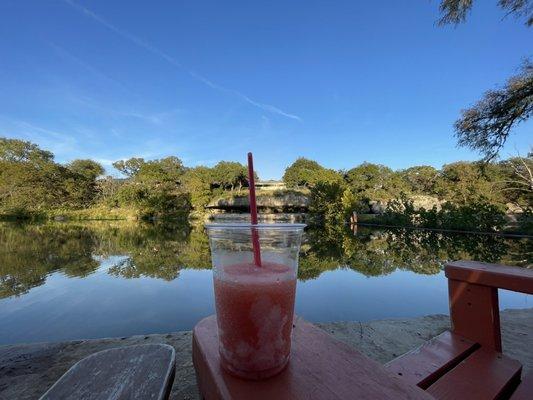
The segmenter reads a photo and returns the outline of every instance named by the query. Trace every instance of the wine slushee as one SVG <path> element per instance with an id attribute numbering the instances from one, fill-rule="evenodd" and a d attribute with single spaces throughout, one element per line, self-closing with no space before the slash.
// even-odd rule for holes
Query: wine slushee
<path id="1" fill-rule="evenodd" d="M 284 265 L 265 261 L 260 267 L 250 263 L 228 265 L 214 277 L 214 284 L 222 366 L 234 375 L 250 379 L 261 379 L 274 375 L 283 369 L 288 361 L 290 353 L 296 282 L 293 269 Z"/>
<path id="2" fill-rule="evenodd" d="M 241 378 L 258 380 L 272 376 L 281 371 L 287 364 L 290 354 L 293 323 L 298 258 L 304 224 L 249 224 L 229 223 L 227 224 L 207 224 L 206 228 L 209 236 L 213 269 L 215 300 L 218 328 L 221 365 L 226 371 Z"/>

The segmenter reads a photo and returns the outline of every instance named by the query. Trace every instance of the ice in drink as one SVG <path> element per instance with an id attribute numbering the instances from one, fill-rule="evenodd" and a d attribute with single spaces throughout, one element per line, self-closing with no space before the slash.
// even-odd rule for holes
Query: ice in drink
<path id="1" fill-rule="evenodd" d="M 217 318 L 219 330 L 221 365 L 234 375 L 250 379 L 261 379 L 274 375 L 283 369 L 288 362 L 290 353 L 296 282 L 294 270 L 284 265 L 265 261 L 261 267 L 248 263 L 228 265 L 214 277 L 214 282 Z"/>
<path id="2" fill-rule="evenodd" d="M 206 228 L 209 236 L 213 269 L 215 300 L 219 333 L 219 346 L 222 367 L 234 375 L 249 379 L 263 379 L 274 375 L 282 370 L 289 360 L 293 322 L 296 282 L 300 244 L 305 224 L 260 224 L 256 225 L 231 223 L 229 224 L 207 224 Z"/>

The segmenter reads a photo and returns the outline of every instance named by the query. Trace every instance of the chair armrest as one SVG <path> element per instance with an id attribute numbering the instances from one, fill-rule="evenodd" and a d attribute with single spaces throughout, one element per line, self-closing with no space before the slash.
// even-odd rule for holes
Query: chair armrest
<path id="1" fill-rule="evenodd" d="M 533 294 L 533 270 L 526 268 L 508 266 L 486 263 L 470 261 L 456 261 L 447 264 L 445 267 L 445 274 L 448 279 L 452 280 L 465 282 L 473 284 L 498 288 L 529 294 Z"/>

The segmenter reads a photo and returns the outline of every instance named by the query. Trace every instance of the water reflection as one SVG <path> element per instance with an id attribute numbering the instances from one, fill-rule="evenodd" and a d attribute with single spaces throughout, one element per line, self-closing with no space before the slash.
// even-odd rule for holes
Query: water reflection
<path id="1" fill-rule="evenodd" d="M 23 295 L 32 288 L 44 284 L 49 274 L 59 271 L 68 277 L 84 278 L 97 271 L 103 260 L 114 259 L 113 264 L 106 270 L 109 275 L 128 279 L 144 277 L 156 278 L 168 281 L 175 280 L 183 269 L 209 269 L 211 264 L 207 237 L 202 227 L 194 227 L 187 225 L 155 224 L 141 224 L 134 222 L 92 222 L 86 223 L 15 224 L 6 223 L 0 224 L 0 298 Z M 443 234 L 427 231 L 403 230 L 381 230 L 360 227 L 356 234 L 342 227 L 306 231 L 300 259 L 299 279 L 303 281 L 315 279 L 326 271 L 347 268 L 369 276 L 387 275 L 398 269 L 410 271 L 420 274 L 438 274 L 447 260 L 460 259 L 471 259 L 515 265 L 527 265 L 533 262 L 532 240 L 528 239 L 514 239 L 485 235 Z"/>
<path id="2" fill-rule="evenodd" d="M 301 279 L 314 279 L 322 272 L 344 266 L 367 276 L 377 276 L 386 275 L 398 269 L 410 271 L 421 274 L 437 274 L 447 261 L 465 259 L 525 266 L 533 262 L 532 241 L 526 238 L 506 238 L 501 236 L 472 234 L 446 234 L 430 231 L 402 229 L 388 230 L 359 227 L 354 234 L 345 228 L 329 228 L 307 231 L 308 243 L 303 248 L 303 256 L 301 262 Z"/>

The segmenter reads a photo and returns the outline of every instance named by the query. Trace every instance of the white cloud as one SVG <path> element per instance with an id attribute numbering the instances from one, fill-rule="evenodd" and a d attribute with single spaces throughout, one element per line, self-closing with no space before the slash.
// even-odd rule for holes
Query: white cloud
<path id="1" fill-rule="evenodd" d="M 134 118 L 142 120 L 156 125 L 160 125 L 170 118 L 183 111 L 181 108 L 175 108 L 170 110 L 157 112 L 144 112 L 133 110 L 122 109 L 116 108 L 107 104 L 100 104 L 95 100 L 86 96 L 70 96 L 71 100 L 86 107 L 96 110 L 102 113 L 114 116 Z"/>
<path id="2" fill-rule="evenodd" d="M 68 51 L 64 48 L 55 43 L 50 41 L 46 41 L 46 44 L 51 47 L 56 54 L 61 58 L 69 62 L 74 63 L 81 67 L 93 75 L 105 81 L 113 84 L 119 87 L 130 95 L 133 95 L 137 97 L 141 97 L 136 93 L 134 93 L 128 88 L 118 80 L 107 75 L 85 61 L 74 55 Z"/>
<path id="3" fill-rule="evenodd" d="M 19 137 L 38 143 L 44 149 L 52 151 L 55 155 L 59 155 L 61 157 L 74 153 L 79 153 L 80 147 L 77 141 L 73 136 L 54 130 L 47 129 L 25 121 L 9 119 L 12 128 Z"/>
<path id="4" fill-rule="evenodd" d="M 275 106 L 259 102 L 236 90 L 224 87 L 215 83 L 192 70 L 186 68 L 176 59 L 149 43 L 113 25 L 89 9 L 78 4 L 71 0 L 62 0 L 67 4 L 126 39 L 140 47 L 163 59 L 175 67 L 186 71 L 191 77 L 216 90 L 231 94 L 256 107 L 265 111 L 298 121 L 303 121 L 299 116 L 286 112 Z"/>

